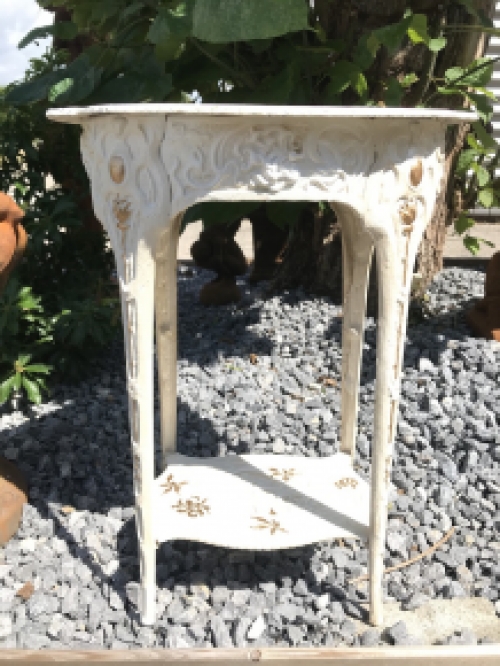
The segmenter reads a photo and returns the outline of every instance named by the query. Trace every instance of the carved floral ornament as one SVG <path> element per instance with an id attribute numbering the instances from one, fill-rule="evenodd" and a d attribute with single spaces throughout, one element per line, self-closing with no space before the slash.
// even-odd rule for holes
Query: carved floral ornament
<path id="1" fill-rule="evenodd" d="M 357 118 L 342 127 L 324 120 L 307 122 L 297 119 L 252 119 L 251 123 L 238 117 L 224 118 L 168 117 L 157 115 L 154 119 L 141 117 L 101 118 L 85 124 L 82 139 L 82 154 L 91 179 L 96 214 L 108 226 L 111 221 L 104 213 L 106 198 L 128 198 L 140 219 L 136 221 L 142 228 L 151 225 L 160 227 L 168 219 L 199 200 L 238 199 L 272 196 L 282 199 L 343 201 L 356 207 L 369 200 L 383 205 L 391 199 L 395 203 L 409 191 L 426 190 L 434 179 L 433 161 L 443 157 L 432 131 L 429 137 L 414 136 L 422 129 L 417 125 L 395 125 L 390 135 Z M 419 143 L 422 157 L 412 157 L 410 146 Z M 407 225 L 412 212 L 406 209 L 402 212 L 402 221 Z M 371 173 L 376 181 L 371 188 L 365 177 Z M 374 197 L 366 194 L 372 188 Z"/>
<path id="2" fill-rule="evenodd" d="M 366 129 L 355 123 L 352 130 L 340 132 L 337 128 L 316 129 L 312 124 L 256 121 L 250 126 L 239 119 L 226 120 L 222 123 L 214 119 L 200 127 L 196 119 L 188 118 L 169 122 L 161 149 L 163 160 L 167 165 L 170 154 L 178 156 L 170 173 L 173 193 L 181 199 L 196 191 L 236 188 L 257 193 L 278 194 L 286 191 L 293 192 L 297 190 L 305 196 L 309 191 L 309 196 L 335 192 L 347 193 L 349 176 L 355 181 L 358 175 L 367 172 L 374 157 L 366 148 L 369 137 Z"/>

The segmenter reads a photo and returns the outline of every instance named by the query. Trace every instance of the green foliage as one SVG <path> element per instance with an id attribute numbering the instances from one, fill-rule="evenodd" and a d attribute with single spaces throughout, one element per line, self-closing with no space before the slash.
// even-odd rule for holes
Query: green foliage
<path id="1" fill-rule="evenodd" d="M 88 195 L 88 183 L 81 162 L 79 148 L 79 134 L 76 128 L 48 123 L 45 117 L 45 105 L 37 103 L 15 107 L 5 101 L 4 95 L 0 93 L 0 190 L 11 193 L 25 212 L 24 225 L 29 237 L 25 255 L 0 298 L 0 405 L 15 391 L 25 392 L 31 402 L 38 402 L 46 389 L 45 376 L 50 375 L 63 379 L 76 379 L 89 369 L 91 361 L 117 332 L 119 322 L 116 289 L 109 283 L 113 267 L 111 252 L 106 248 L 104 234 L 87 233 L 86 222 L 91 210 Z M 58 70 L 64 61 L 61 55 L 51 55 L 34 63 L 26 78 L 37 81 Z M 48 176 L 56 181 L 49 187 Z"/>
<path id="2" fill-rule="evenodd" d="M 42 357 L 41 347 L 50 339 L 52 324 L 44 315 L 41 299 L 33 295 L 31 287 L 20 287 L 17 279 L 11 279 L 0 299 L 0 404 L 4 402 L 16 391 L 24 390 L 32 402 L 40 403 L 42 391 L 46 390 L 44 378 L 53 368 L 43 363 L 32 363 L 33 358 Z"/>
<path id="3" fill-rule="evenodd" d="M 303 0 L 204 0 L 138 0 L 132 3 L 124 0 L 103 3 L 99 0 L 57 0 L 54 4 L 72 11 L 72 22 L 79 34 L 88 36 L 92 43 L 77 59 L 13 88 L 7 98 L 12 104 L 23 104 L 43 99 L 54 105 L 123 101 L 127 90 L 128 101 L 172 101 L 190 97 L 195 89 L 204 101 L 233 102 L 266 102 L 272 90 L 274 104 L 323 103 L 344 103 L 350 100 L 367 104 L 381 102 L 375 62 L 383 53 L 393 54 L 408 42 L 423 44 L 432 51 L 442 50 L 447 42 L 444 38 L 431 36 L 427 16 L 406 11 L 400 20 L 360 34 L 352 30 L 340 38 L 330 39 L 322 24 L 318 12 Z M 405 81 L 405 89 L 411 88 L 415 81 L 410 72 Z M 22 42 L 27 43 L 34 37 L 31 32 Z M 58 29 L 48 26 L 40 32 Z"/>
<path id="4" fill-rule="evenodd" d="M 50 36 L 65 39 L 71 39 L 77 36 L 78 29 L 74 23 L 66 21 L 50 25 L 35 28 L 28 33 L 19 43 L 18 48 L 21 49 L 33 42 L 37 42 L 37 40 L 46 38 Z"/>
<path id="5" fill-rule="evenodd" d="M 26 368 L 46 363 L 62 374 L 79 372 L 112 335 L 118 318 L 116 295 L 109 284 L 111 261 L 102 239 L 81 233 L 89 213 L 88 184 L 80 162 L 77 129 L 45 122 L 46 107 L 125 102 L 168 102 L 191 101 L 239 103 L 416 106 L 473 105 L 481 115 L 457 164 L 457 187 L 461 190 L 463 205 L 456 210 L 456 228 L 472 252 L 479 241 L 469 234 L 471 221 L 463 211 L 477 204 L 499 205 L 499 192 L 495 172 L 499 155 L 486 130 L 491 113 L 491 96 L 486 87 L 491 77 L 492 61 L 482 58 L 466 66 L 450 66 L 444 73 L 438 69 L 452 33 L 478 31 L 500 34 L 470 0 L 450 0 L 419 14 L 407 9 L 388 23 L 343 21 L 343 16 L 330 15 L 328 0 L 149 0 L 40 0 L 39 5 L 69 9 L 71 21 L 34 30 L 22 40 L 20 47 L 49 34 L 65 40 L 76 34 L 85 46 L 73 59 L 64 50 L 33 63 L 24 81 L 8 87 L 0 109 L 0 190 L 14 189 L 16 198 L 26 211 L 26 225 L 30 234 L 28 253 L 19 272 L 20 285 L 29 285 L 41 311 L 32 315 L 38 322 L 33 330 L 22 322 L 20 336 L 9 338 L 9 356 L 0 368 L 10 382 L 15 361 L 29 383 L 37 373 Z M 188 212 L 185 223 L 202 217 L 206 224 L 227 223 L 252 211 L 253 203 L 235 205 L 203 204 Z M 278 225 L 294 224 L 304 207 L 303 202 L 268 205 L 268 217 Z M 21 377 L 8 383 L 9 391 L 19 384 L 28 392 L 28 385 Z M 57 187 L 48 190 L 44 178 L 52 174 Z M 458 14 L 463 16 L 456 25 L 442 19 Z M 335 4 L 340 14 L 347 11 L 340 2 Z M 32 355 L 33 361 L 21 362 L 24 354 Z M 417 70 L 412 62 L 424 63 Z M 38 394 L 31 386 L 32 399 Z"/>
<path id="6" fill-rule="evenodd" d="M 193 6 L 192 25 L 192 33 L 194 37 L 207 42 L 226 44 L 230 42 L 240 42 L 258 39 L 267 39 L 294 32 L 308 29 L 307 4 L 301 0 L 253 0 L 249 2 L 245 0 L 195 0 L 190 3 L 185 3 Z"/>
<path id="7" fill-rule="evenodd" d="M 328 19 L 328 1 L 320 0 L 310 3 L 303 0 L 128 0 L 39 0 L 40 4 L 63 7 L 71 12 L 72 21 L 56 27 L 39 28 L 28 35 L 22 44 L 51 31 L 57 35 L 75 30 L 89 39 L 90 44 L 74 62 L 55 67 L 11 89 L 7 98 L 15 105 L 45 100 L 49 105 L 89 104 L 107 102 L 187 101 L 196 98 L 209 102 L 296 104 L 432 105 L 447 100 L 453 105 L 472 104 L 486 124 L 491 114 L 491 95 L 485 87 L 491 78 L 492 61 L 482 58 L 464 67 L 449 67 L 443 76 L 436 76 L 436 62 L 452 32 L 484 31 L 498 35 L 491 22 L 476 6 L 475 0 L 449 0 L 450 16 L 462 16 L 458 25 L 451 24 L 439 7 L 420 14 L 408 9 L 386 25 L 351 25 L 340 33 L 335 32 L 336 17 Z M 488 164 L 480 151 L 486 147 L 483 136 L 479 146 L 469 146 L 459 160 L 457 175 L 461 187 L 467 179 L 467 199 L 475 198 L 482 206 L 495 205 L 497 193 Z M 203 217 L 206 224 L 231 222 L 235 214 L 251 212 L 252 205 L 247 203 L 236 207 L 205 204 L 188 213 L 184 223 Z M 403 49 L 427 49 L 429 66 L 422 71 L 384 69 L 381 65 Z M 298 203 L 286 208 L 290 221 L 298 219 L 302 205 Z M 283 216 L 269 209 L 269 218 L 283 225 Z M 462 17 L 468 14 L 471 21 L 465 22 Z M 474 137 L 482 130 L 474 128 Z"/>
<path id="8" fill-rule="evenodd" d="M 487 208 L 500 207 L 500 179 L 496 175 L 500 161 L 500 147 L 490 134 L 487 128 L 493 113 L 493 108 L 489 98 L 484 107 L 484 113 L 481 120 L 474 123 L 467 137 L 467 146 L 459 155 L 455 169 L 455 185 L 460 197 L 460 201 L 454 223 L 455 232 L 463 237 L 464 246 L 473 254 L 477 254 L 480 248 L 480 242 L 493 247 L 492 243 L 483 239 L 473 236 L 468 233 L 475 223 L 466 211 L 478 205 Z M 485 79 L 480 79 L 483 84 Z"/>

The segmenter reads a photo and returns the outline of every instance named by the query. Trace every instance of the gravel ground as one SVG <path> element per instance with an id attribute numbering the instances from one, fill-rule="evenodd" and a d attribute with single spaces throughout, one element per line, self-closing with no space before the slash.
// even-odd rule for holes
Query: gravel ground
<path id="1" fill-rule="evenodd" d="M 136 610 L 138 567 L 132 500 L 132 481 L 122 345 L 118 342 L 98 365 L 92 379 L 75 387 L 59 386 L 48 401 L 28 414 L 0 412 L 2 454 L 18 463 L 30 480 L 30 497 L 19 534 L 0 551 L 0 648 L 121 649 L 135 647 L 313 646 L 407 644 L 416 642 L 401 622 L 382 634 L 373 628 L 359 635 L 353 620 L 362 616 L 367 583 L 353 584 L 348 581 L 366 572 L 367 548 L 358 539 L 338 541 L 273 553 L 242 552 L 179 541 L 162 545 L 158 552 L 158 621 L 154 628 L 139 627 Z M 443 271 L 428 293 L 427 313 L 412 312 L 407 342 L 386 551 L 386 566 L 394 565 L 430 548 L 454 525 L 455 535 L 429 558 L 385 576 L 385 596 L 411 610 L 434 598 L 483 596 L 500 605 L 500 344 L 472 338 L 463 322 L 463 308 L 482 293 L 484 274 L 454 267 Z M 247 452 L 267 452 L 325 456 L 337 452 L 340 408 L 341 309 L 325 299 L 313 299 L 298 290 L 264 301 L 261 288 L 246 288 L 241 306 L 205 310 L 197 304 L 197 291 L 208 275 L 184 270 L 179 274 L 179 450 L 185 454 L 208 456 Z M 361 474 L 368 474 L 373 412 L 376 324 L 368 319 L 360 401 L 360 431 L 356 463 Z M 473 643 L 487 639 L 459 626 L 449 643 Z M 15 593 L 31 580 L 35 590 L 27 601 Z M 320 379 L 325 376 L 337 380 L 324 387 Z"/>

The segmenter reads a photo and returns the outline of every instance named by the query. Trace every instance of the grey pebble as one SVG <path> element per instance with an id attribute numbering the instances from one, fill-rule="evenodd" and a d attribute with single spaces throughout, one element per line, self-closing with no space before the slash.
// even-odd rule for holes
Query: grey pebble
<path id="1" fill-rule="evenodd" d="M 30 478 L 30 503 L 25 506 L 20 531 L 0 552 L 0 635 L 2 648 L 128 649 L 150 647 L 377 645 L 380 637 L 375 629 L 359 634 L 356 622 L 364 619 L 367 585 L 351 586 L 348 581 L 368 571 L 367 543 L 349 539 L 274 552 L 233 551 L 184 541 L 162 544 L 158 550 L 157 625 L 147 629 L 137 624 L 139 566 L 136 543 L 123 345 L 118 338 L 91 376 L 76 386 L 56 386 L 49 400 L 33 408 L 30 416 L 0 406 L 0 436 L 8 453 Z M 471 269 L 445 268 L 428 289 L 428 317 L 410 316 L 392 478 L 391 502 L 384 566 L 396 564 L 438 542 L 454 524 L 455 535 L 428 559 L 387 576 L 384 594 L 410 611 L 437 597 L 483 596 L 495 604 L 500 617 L 500 548 L 494 548 L 500 528 L 500 403 L 499 374 L 500 348 L 492 342 L 471 337 L 464 323 L 461 308 L 482 294 L 485 274 Z M 298 289 L 266 298 L 262 289 L 238 280 L 245 294 L 241 306 L 204 310 L 197 302 L 199 289 L 210 277 L 205 271 L 179 270 L 178 451 L 191 456 L 231 455 L 240 452 L 326 456 L 338 451 L 341 401 L 341 309 L 325 298 L 315 298 Z M 376 321 L 366 318 L 356 460 L 358 472 L 369 480 L 373 418 Z M 419 639 L 396 625 L 389 640 L 400 645 L 418 644 Z M 12 592 L 31 579 L 36 593 L 25 603 Z M 337 386 L 324 387 L 317 381 L 321 375 L 337 379 Z M 465 630 L 455 632 L 452 641 L 472 640 Z M 78 509 L 66 515 L 60 508 L 66 504 Z M 251 365 L 248 354 L 257 353 L 259 364 Z M 156 405 L 156 437 L 159 442 L 159 413 Z"/>

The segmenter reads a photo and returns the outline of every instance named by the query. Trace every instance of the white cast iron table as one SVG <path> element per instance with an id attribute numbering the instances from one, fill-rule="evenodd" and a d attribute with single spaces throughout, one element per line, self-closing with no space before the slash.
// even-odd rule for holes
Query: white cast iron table
<path id="1" fill-rule="evenodd" d="M 190 539 L 228 547 L 260 550 L 286 548 L 344 536 L 369 538 L 370 620 L 375 625 L 382 623 L 382 580 L 388 495 L 410 287 L 415 256 L 426 225 L 431 217 L 443 175 L 445 126 L 475 120 L 475 114 L 442 110 L 158 104 L 136 104 L 53 110 L 47 114 L 52 120 L 82 125 L 81 151 L 90 180 L 95 212 L 109 234 L 119 275 L 125 340 L 141 583 L 141 616 L 145 625 L 155 622 L 156 545 L 167 539 Z M 176 453 L 176 366 L 177 358 L 176 253 L 182 212 L 199 201 L 275 200 L 329 201 L 342 226 L 344 283 L 341 452 L 331 457 L 315 458 L 281 455 L 247 455 L 216 458 L 190 458 Z M 368 274 L 373 248 L 377 256 L 379 298 L 374 429 L 371 483 L 369 487 L 351 467 L 357 428 L 358 395 Z M 154 320 L 160 387 L 163 473 L 155 480 L 153 426 Z"/>

